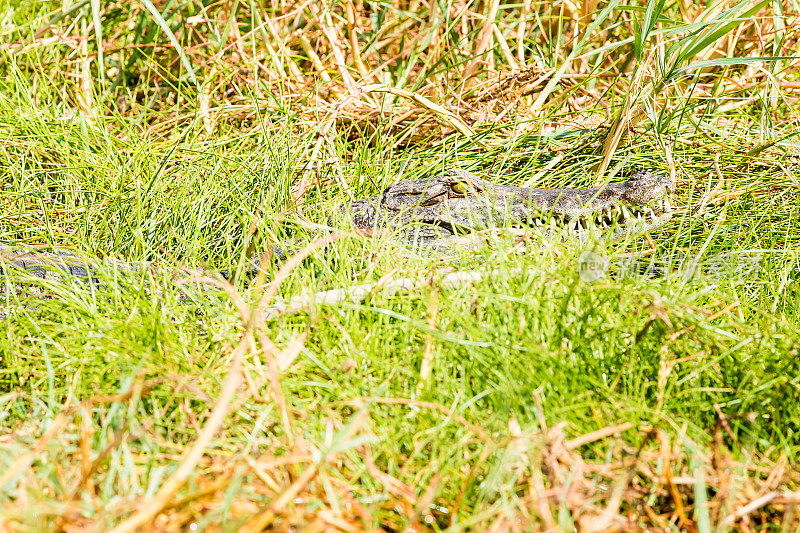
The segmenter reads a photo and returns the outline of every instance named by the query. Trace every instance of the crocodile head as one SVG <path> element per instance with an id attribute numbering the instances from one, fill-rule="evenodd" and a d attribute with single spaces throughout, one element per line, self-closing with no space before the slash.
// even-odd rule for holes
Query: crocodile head
<path id="1" fill-rule="evenodd" d="M 462 170 L 453 171 L 429 178 L 401 180 L 387 187 L 382 194 L 354 202 L 345 208 L 355 227 L 361 230 L 398 230 L 410 243 L 433 247 L 448 247 L 461 236 L 505 224 L 538 228 L 545 234 L 567 231 L 582 239 L 594 231 L 614 240 L 651 231 L 665 224 L 672 216 L 669 194 L 675 189 L 670 179 L 648 172 L 637 173 L 626 181 L 586 189 L 564 188 L 548 189 L 516 187 L 491 183 Z"/>

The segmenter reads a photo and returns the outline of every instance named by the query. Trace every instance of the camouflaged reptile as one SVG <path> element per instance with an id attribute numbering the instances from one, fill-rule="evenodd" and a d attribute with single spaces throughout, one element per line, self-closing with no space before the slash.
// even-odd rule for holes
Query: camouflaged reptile
<path id="1" fill-rule="evenodd" d="M 400 180 L 386 188 L 381 194 L 344 205 L 332 216 L 330 222 L 334 227 L 353 228 L 366 233 L 392 233 L 408 246 L 444 253 L 451 252 L 464 242 L 464 237 L 487 229 L 508 226 L 524 226 L 545 234 L 568 233 L 582 239 L 592 233 L 613 240 L 647 233 L 665 224 L 673 216 L 669 197 L 675 186 L 670 179 L 648 172 L 637 173 L 625 181 L 594 188 L 525 188 L 491 183 L 463 170 L 452 171 L 428 178 Z M 31 247 L 0 246 L 0 273 L 21 269 L 38 278 L 59 280 L 66 274 L 76 278 L 93 279 L 100 263 L 64 250 L 44 251 Z M 165 271 L 145 262 L 128 263 L 105 258 L 101 266 L 125 272 Z M 248 269 L 257 269 L 255 261 Z M 0 277 L 0 293 L 4 290 Z"/>

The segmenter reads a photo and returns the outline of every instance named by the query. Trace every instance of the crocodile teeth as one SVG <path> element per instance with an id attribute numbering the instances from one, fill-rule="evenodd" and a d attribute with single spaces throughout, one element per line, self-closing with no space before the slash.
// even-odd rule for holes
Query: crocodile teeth
<path id="1" fill-rule="evenodd" d="M 624 206 L 620 206 L 620 209 L 622 213 L 624 219 L 627 219 L 631 217 L 631 214 L 629 210 Z"/>

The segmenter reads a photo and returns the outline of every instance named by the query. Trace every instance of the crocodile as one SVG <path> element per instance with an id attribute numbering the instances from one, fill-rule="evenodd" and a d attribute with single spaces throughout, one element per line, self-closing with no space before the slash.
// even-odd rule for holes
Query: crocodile
<path id="1" fill-rule="evenodd" d="M 464 170 L 456 169 L 429 178 L 401 180 L 389 186 L 380 194 L 341 206 L 329 222 L 335 226 L 349 225 L 364 233 L 387 232 L 395 233 L 407 245 L 446 254 L 462 243 L 465 235 L 508 224 L 528 226 L 547 235 L 562 231 L 582 239 L 593 232 L 613 240 L 654 230 L 669 221 L 673 213 L 669 197 L 674 188 L 672 180 L 651 172 L 640 172 L 623 181 L 592 188 L 525 188 L 499 184 L 484 180 Z M 98 264 L 66 250 L 42 251 L 32 247 L 13 247 L 0 245 L 0 274 L 10 267 L 24 270 L 36 277 L 44 279 L 60 279 L 65 274 L 78 278 L 95 279 Z M 124 272 L 165 271 L 145 262 L 128 263 L 106 258 L 105 267 Z M 255 260 L 245 270 L 250 273 L 257 272 L 260 261 Z M 281 249 L 275 249 L 273 255 L 282 256 Z M 221 275 L 228 278 L 230 273 L 222 271 Z"/>
<path id="2" fill-rule="evenodd" d="M 486 181 L 465 170 L 456 169 L 430 178 L 402 180 L 389 186 L 381 194 L 341 207 L 342 218 L 351 218 L 354 228 L 369 231 L 379 230 L 396 232 L 410 245 L 446 252 L 467 241 L 462 237 L 484 230 L 504 225 L 527 226 L 548 235 L 560 232 L 584 239 L 593 233 L 610 241 L 654 231 L 672 218 L 670 198 L 675 186 L 670 179 L 651 172 L 640 172 L 623 181 L 592 188 L 523 188 Z"/>

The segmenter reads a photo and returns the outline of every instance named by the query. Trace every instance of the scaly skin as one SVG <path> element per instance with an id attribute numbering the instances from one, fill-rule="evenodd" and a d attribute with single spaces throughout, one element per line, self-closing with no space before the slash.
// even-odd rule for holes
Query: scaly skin
<path id="1" fill-rule="evenodd" d="M 593 227 L 612 239 L 649 232 L 665 224 L 672 216 L 669 195 L 675 187 L 670 179 L 648 172 L 637 173 L 626 181 L 597 188 L 577 189 L 569 188 L 551 189 L 523 188 L 496 184 L 481 179 L 466 171 L 454 170 L 445 174 L 423 179 L 406 179 L 389 186 L 381 194 L 343 206 L 338 213 L 340 223 L 342 217 L 350 220 L 353 226 L 365 232 L 376 230 L 397 231 L 408 244 L 446 253 L 455 247 L 463 235 L 506 224 L 540 227 L 545 233 L 567 230 L 581 237 Z M 0 274 L 9 267 L 25 270 L 39 278 L 57 280 L 66 275 L 78 278 L 94 278 L 97 264 L 64 250 L 45 252 L 30 248 L 14 248 L 0 245 Z M 125 273 L 139 273 L 150 270 L 163 275 L 177 270 L 159 270 L 149 263 L 127 263 L 106 259 L 107 264 Z M 257 262 L 253 262 L 249 270 L 255 271 Z"/>
<path id="2" fill-rule="evenodd" d="M 382 194 L 354 202 L 342 208 L 342 215 L 351 218 L 355 227 L 364 230 L 400 230 L 402 237 L 410 243 L 439 250 L 446 250 L 461 240 L 458 236 L 506 224 L 540 227 L 546 232 L 551 232 L 564 227 L 581 238 L 592 226 L 613 240 L 649 232 L 665 224 L 672 216 L 669 196 L 675 185 L 667 178 L 648 172 L 637 173 L 626 181 L 595 188 L 578 189 L 568 188 L 552 189 L 522 188 L 491 183 L 461 169 L 429 178 L 402 180 L 386 188 Z"/>

